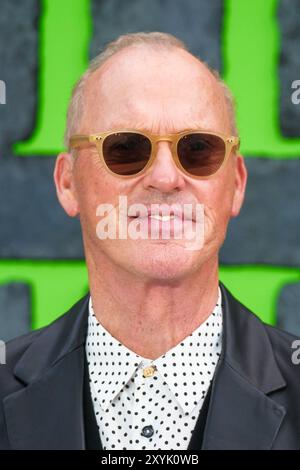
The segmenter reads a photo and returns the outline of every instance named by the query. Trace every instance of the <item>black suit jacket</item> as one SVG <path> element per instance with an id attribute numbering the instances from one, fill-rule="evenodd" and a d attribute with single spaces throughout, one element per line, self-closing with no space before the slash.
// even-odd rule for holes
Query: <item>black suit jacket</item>
<path id="1" fill-rule="evenodd" d="M 224 326 L 222 352 L 212 384 L 205 428 L 199 420 L 193 434 L 189 449 L 300 449 L 300 366 L 292 364 L 292 342 L 296 337 L 265 324 L 234 298 L 221 283 L 223 300 Z M 94 419 L 92 407 L 87 407 L 85 380 L 85 342 L 87 327 L 89 295 L 86 295 L 67 312 L 50 325 L 13 340 L 7 344 L 6 365 L 0 365 L 0 449 L 85 449 L 89 447 L 102 448 L 96 436 L 92 442 L 86 431 L 88 422 L 90 426 Z"/>

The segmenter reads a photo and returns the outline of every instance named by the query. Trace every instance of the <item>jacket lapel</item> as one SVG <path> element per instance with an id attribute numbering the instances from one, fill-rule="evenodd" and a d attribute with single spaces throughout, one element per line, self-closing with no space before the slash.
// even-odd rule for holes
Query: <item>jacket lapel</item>
<path id="1" fill-rule="evenodd" d="M 88 294 L 68 312 L 44 330 L 42 329 L 16 365 L 14 370 L 15 376 L 25 385 L 21 389 L 5 397 L 3 401 L 8 434 L 12 449 L 85 449 L 83 405 L 84 356 L 85 352 L 84 344 L 87 322 Z"/>
<path id="2" fill-rule="evenodd" d="M 222 352 L 213 383 L 212 391 L 202 449 L 270 449 L 286 413 L 285 408 L 268 395 L 286 386 L 285 382 L 277 366 L 271 344 L 265 329 L 260 320 L 234 299 L 226 289 L 221 284 L 223 302 L 224 328 Z"/>

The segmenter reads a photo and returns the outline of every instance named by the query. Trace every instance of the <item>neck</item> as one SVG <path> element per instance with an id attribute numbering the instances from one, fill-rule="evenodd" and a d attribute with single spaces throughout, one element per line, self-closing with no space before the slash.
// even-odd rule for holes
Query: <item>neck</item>
<path id="1" fill-rule="evenodd" d="M 150 279 L 146 281 L 139 279 L 131 273 L 101 260 L 101 273 L 96 267 L 96 263 L 87 257 L 87 264 L 90 290 L 94 311 L 98 320 L 117 340 L 136 353 L 146 358 L 154 360 L 179 343 L 205 321 L 213 310 L 218 299 L 218 262 L 217 258 L 207 261 L 196 273 L 177 282 L 170 282 Z"/>

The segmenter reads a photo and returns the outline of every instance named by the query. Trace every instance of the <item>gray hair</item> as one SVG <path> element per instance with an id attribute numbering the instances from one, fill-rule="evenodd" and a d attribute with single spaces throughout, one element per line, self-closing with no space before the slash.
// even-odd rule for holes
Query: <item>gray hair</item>
<path id="1" fill-rule="evenodd" d="M 87 79 L 107 61 L 111 57 L 118 52 L 123 49 L 130 46 L 146 46 L 156 48 L 162 47 L 166 49 L 180 48 L 190 53 L 185 43 L 171 34 L 158 32 L 139 32 L 119 36 L 117 39 L 107 44 L 103 51 L 92 60 L 85 72 L 74 86 L 68 109 L 66 129 L 64 141 L 67 148 L 69 148 L 69 138 L 78 131 L 79 126 L 84 104 L 83 101 L 83 92 Z M 230 90 L 226 84 L 221 78 L 218 71 L 212 68 L 204 61 L 192 54 L 197 59 L 204 64 L 217 80 L 223 90 L 228 110 L 231 126 L 232 135 L 238 135 L 235 114 L 235 100 Z"/>

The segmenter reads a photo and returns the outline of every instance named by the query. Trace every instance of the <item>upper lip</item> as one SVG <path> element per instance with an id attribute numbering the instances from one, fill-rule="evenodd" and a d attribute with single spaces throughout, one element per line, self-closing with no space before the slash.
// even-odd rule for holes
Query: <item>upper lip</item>
<path id="1" fill-rule="evenodd" d="M 133 217 L 135 218 L 139 217 L 142 218 L 149 217 L 155 215 L 165 216 L 170 215 L 168 216 L 173 216 L 182 220 L 190 220 L 195 221 L 195 215 L 194 210 L 190 211 L 190 210 L 185 212 L 184 207 L 180 204 L 178 208 L 175 206 L 176 207 L 169 206 L 165 204 L 161 205 L 159 203 L 159 211 L 155 206 L 151 208 L 151 206 L 146 205 L 147 215 L 141 215 L 143 216 L 137 215 L 129 215 L 129 217 Z"/>

